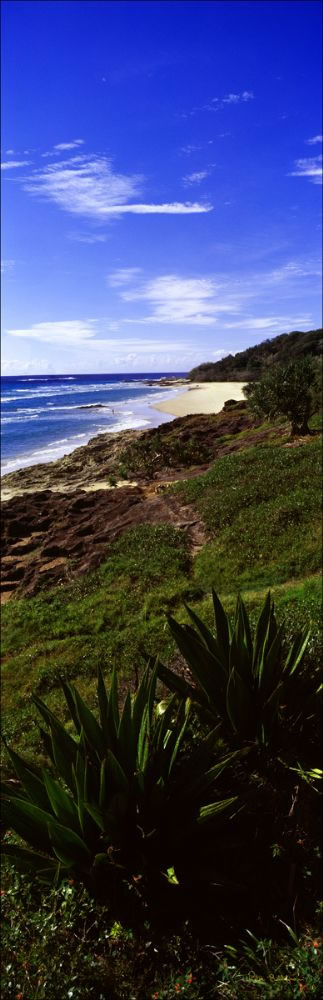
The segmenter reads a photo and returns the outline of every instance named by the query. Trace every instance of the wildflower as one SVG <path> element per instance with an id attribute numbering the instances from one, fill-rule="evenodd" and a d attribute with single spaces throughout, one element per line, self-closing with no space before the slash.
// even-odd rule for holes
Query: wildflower
<path id="1" fill-rule="evenodd" d="M 68 883 L 69 885 L 73 885 L 75 881 L 74 879 L 68 879 Z"/>
<path id="2" fill-rule="evenodd" d="M 6 894 L 6 890 L 2 889 L 0 891 L 0 895 L 1 897 L 5 895 Z"/>
<path id="3" fill-rule="evenodd" d="M 16 994 L 16 1000 L 23 1000 L 23 994 L 22 992 L 18 992 L 20 993 Z"/>
<path id="4" fill-rule="evenodd" d="M 307 987 L 306 984 L 305 984 L 300 981 L 298 983 L 299 992 L 301 992 L 302 993 L 307 991 Z"/>
<path id="5" fill-rule="evenodd" d="M 159 993 L 157 992 L 155 992 L 152 996 L 152 1000 L 158 1000 Z"/>

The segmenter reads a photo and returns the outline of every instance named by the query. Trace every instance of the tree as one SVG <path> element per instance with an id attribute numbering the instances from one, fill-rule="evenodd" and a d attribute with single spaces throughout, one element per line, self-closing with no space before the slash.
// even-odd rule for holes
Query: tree
<path id="1" fill-rule="evenodd" d="M 266 416 L 273 419 L 279 416 L 286 416 L 291 423 L 292 434 L 309 434 L 308 420 L 313 410 L 313 389 L 318 376 L 311 357 L 306 356 L 298 360 L 291 361 L 285 366 L 273 365 L 267 373 L 257 382 L 248 383 L 243 390 L 250 407 L 257 416 Z"/>

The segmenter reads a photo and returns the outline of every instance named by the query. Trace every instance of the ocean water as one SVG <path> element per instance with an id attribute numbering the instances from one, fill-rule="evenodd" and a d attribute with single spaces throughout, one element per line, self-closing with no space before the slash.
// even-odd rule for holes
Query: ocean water
<path id="1" fill-rule="evenodd" d="M 175 394 L 176 389 L 162 388 L 158 385 L 148 386 L 143 383 L 145 379 L 157 379 L 170 373 L 142 373 L 134 375 L 90 375 L 1 377 L 1 471 L 2 475 L 33 464 L 52 461 L 72 451 L 99 433 L 154 426 L 174 418 L 152 409 L 150 405 Z M 178 377 L 186 373 L 171 373 Z"/>

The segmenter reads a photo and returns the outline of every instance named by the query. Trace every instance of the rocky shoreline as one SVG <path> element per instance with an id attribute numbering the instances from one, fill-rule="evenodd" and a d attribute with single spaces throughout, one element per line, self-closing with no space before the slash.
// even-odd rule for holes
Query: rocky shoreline
<path id="1" fill-rule="evenodd" d="M 176 419 L 149 430 L 131 430 L 99 435 L 66 456 L 53 462 L 21 469 L 4 476 L 2 480 L 2 565 L 1 600 L 6 601 L 13 596 L 33 595 L 40 589 L 69 582 L 79 575 L 94 570 L 107 557 L 110 544 L 126 529 L 145 523 L 170 523 L 188 532 L 193 550 L 206 540 L 206 530 L 193 509 L 181 506 L 177 498 L 165 490 L 167 484 L 195 476 L 206 469 L 216 458 L 253 443 L 256 425 L 245 405 L 233 402 L 216 415 L 199 414 Z M 135 459 L 135 465 L 121 475 L 121 460 L 128 448 Z M 155 450 L 149 471 L 142 457 L 151 452 L 152 444 Z M 257 443 L 265 441 L 269 433 L 260 429 L 257 433 Z"/>
<path id="2" fill-rule="evenodd" d="M 181 378 L 168 376 L 155 379 L 143 380 L 143 384 L 149 386 L 174 387 L 181 386 L 185 386 L 190 384 L 190 379 L 186 377 L 179 377 Z"/>
<path id="3" fill-rule="evenodd" d="M 114 473 L 116 460 L 122 448 L 143 435 L 146 431 L 136 430 L 128 430 L 107 434 L 103 433 L 91 438 L 88 443 L 77 448 L 70 453 L 52 462 L 42 463 L 17 470 L 2 477 L 1 482 L 1 497 L 2 501 L 10 500 L 17 495 L 23 493 L 33 493 L 50 489 L 54 491 L 70 493 L 78 489 L 110 489 L 109 478 Z"/>

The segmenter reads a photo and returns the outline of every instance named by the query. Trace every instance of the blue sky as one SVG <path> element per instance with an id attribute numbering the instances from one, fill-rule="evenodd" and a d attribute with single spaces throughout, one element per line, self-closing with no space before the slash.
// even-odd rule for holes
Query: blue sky
<path id="1" fill-rule="evenodd" d="M 213 360 L 294 328 L 307 330 L 321 325 L 320 275 L 322 154 L 321 67 L 321 5 L 315 0 L 248 0 L 157 2 L 74 0 L 3 0 L 3 61 L 2 190 L 3 374 L 186 370 L 202 361 Z"/>

